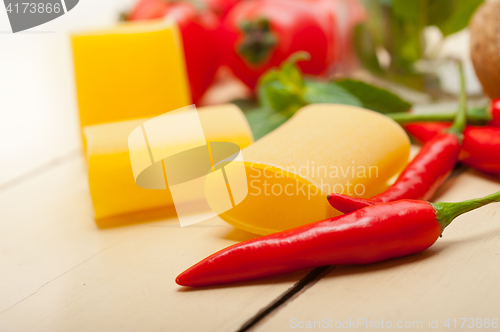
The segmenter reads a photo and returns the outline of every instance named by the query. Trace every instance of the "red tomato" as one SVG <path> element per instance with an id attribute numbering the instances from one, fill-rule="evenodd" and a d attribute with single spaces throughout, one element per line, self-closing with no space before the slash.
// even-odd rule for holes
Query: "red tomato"
<path id="1" fill-rule="evenodd" d="M 321 24 L 326 34 L 328 41 L 328 53 L 327 60 L 329 67 L 335 66 L 341 57 L 341 48 L 339 42 L 341 38 L 339 31 L 339 25 L 337 17 L 339 15 L 338 10 L 338 5 L 336 0 L 301 0 L 308 9 L 313 11 L 320 24 Z"/>
<path id="2" fill-rule="evenodd" d="M 166 1 L 158 0 L 140 0 L 136 5 L 134 9 L 128 15 L 127 19 L 132 21 L 141 20 L 155 19 L 164 17 L 167 9 L 169 5 Z"/>
<path id="3" fill-rule="evenodd" d="M 218 16 L 222 18 L 226 17 L 230 10 L 237 4 L 243 0 L 201 0 L 202 2 L 206 4 L 206 6 Z"/>
<path id="4" fill-rule="evenodd" d="M 307 51 L 311 56 L 311 60 L 298 63 L 302 70 L 308 74 L 320 74 L 326 71 L 332 58 L 329 52 L 334 38 L 324 30 L 328 23 L 322 22 L 322 17 L 317 18 L 317 9 L 307 6 L 304 1 L 268 0 L 242 1 L 231 10 L 223 23 L 224 37 L 224 50 L 226 54 L 226 62 L 236 76 L 253 90 L 259 77 L 267 70 L 278 65 L 292 54 L 298 51 Z"/>
<path id="5" fill-rule="evenodd" d="M 177 22 L 182 38 L 187 70 L 193 103 L 197 103 L 213 81 L 216 72 L 221 62 L 219 50 L 219 38 L 218 38 L 220 23 L 215 14 L 210 11 L 200 11 L 187 1 L 141 0 L 130 14 L 129 19 L 133 21 L 138 20 L 144 20 L 161 18 L 166 17 L 170 18 Z"/>

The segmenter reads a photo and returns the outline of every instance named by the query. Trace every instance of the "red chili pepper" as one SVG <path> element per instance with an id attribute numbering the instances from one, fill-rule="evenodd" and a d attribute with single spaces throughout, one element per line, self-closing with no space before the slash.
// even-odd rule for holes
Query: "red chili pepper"
<path id="1" fill-rule="evenodd" d="M 220 33 L 220 21 L 214 13 L 208 10 L 200 10 L 187 1 L 161 0 L 141 0 L 136 5 L 126 19 L 133 21 L 142 20 L 147 20 L 168 17 L 174 20 L 178 25 L 182 38 L 187 70 L 190 86 L 192 99 L 194 103 L 198 102 L 213 81 L 217 70 L 221 64 L 219 35 Z"/>
<path id="2" fill-rule="evenodd" d="M 344 213 L 349 213 L 364 207 L 377 204 L 406 199 L 430 200 L 437 189 L 443 184 L 457 163 L 461 148 L 462 132 L 465 127 L 467 119 L 466 114 L 466 102 L 465 83 L 462 67 L 460 65 L 461 81 L 462 90 L 460 94 L 460 108 L 456 115 L 454 126 L 449 129 L 441 131 L 442 132 L 424 145 L 419 153 L 407 167 L 394 184 L 385 191 L 369 199 L 356 198 L 336 193 L 332 193 L 327 197 L 331 206 Z"/>
<path id="3" fill-rule="evenodd" d="M 486 107 L 473 108 L 467 111 L 468 124 L 486 125 L 496 127 L 500 127 L 500 98 L 491 101 L 490 105 Z M 386 114 L 386 115 L 402 125 L 410 123 L 425 122 L 452 122 L 456 114 L 450 113 L 413 113 L 403 112 L 401 113 L 396 113 Z"/>
<path id="4" fill-rule="evenodd" d="M 440 133 L 448 129 L 451 125 L 451 123 L 441 122 L 424 122 L 420 123 L 411 123 L 403 127 L 413 136 L 423 143 L 425 143 L 431 140 L 435 137 Z"/>
<path id="5" fill-rule="evenodd" d="M 430 247 L 439 237 L 446 226 L 459 215 L 490 203 L 500 201 L 500 192 L 486 197 L 458 203 L 430 203 L 422 201 L 404 200 L 371 206 L 348 214 L 236 244 L 222 250 L 208 257 L 180 274 L 176 279 L 177 284 L 184 286 L 205 286 L 242 281 L 321 266 L 347 264 L 368 264 L 420 252 Z"/>
<path id="6" fill-rule="evenodd" d="M 419 153 L 399 177 L 395 184 L 382 193 L 369 199 L 357 198 L 335 193 L 329 194 L 328 199 L 331 206 L 344 213 L 349 213 L 364 207 L 372 205 L 405 199 L 418 199 L 427 200 L 431 199 L 435 192 L 445 181 L 457 163 L 461 147 L 459 138 L 455 134 L 447 133 L 442 133 L 425 144 Z"/>
<path id="7" fill-rule="evenodd" d="M 490 108 L 491 120 L 488 125 L 491 126 L 496 127 L 500 127 L 500 98 L 498 98 L 491 101 Z"/>
<path id="8" fill-rule="evenodd" d="M 325 72 L 337 53 L 331 51 L 339 42 L 331 21 L 336 17 L 330 16 L 328 21 L 326 15 L 318 15 L 317 5 L 300 0 L 295 1 L 277 0 L 254 0 L 240 2 L 230 11 L 223 24 L 225 51 L 227 64 L 236 76 L 253 90 L 260 76 L 272 67 L 276 67 L 294 53 L 301 51 L 309 52 L 312 60 L 299 64 L 304 73 L 317 75 Z"/>
<path id="9" fill-rule="evenodd" d="M 462 163 L 483 172 L 493 174 L 500 174 L 500 128 L 492 127 L 467 126 L 464 132 L 464 137 L 462 145 L 462 149 L 459 158 Z M 417 123 L 404 126 L 406 130 L 420 141 L 426 142 L 432 139 L 442 131 L 447 129 L 451 125 L 446 123 Z"/>

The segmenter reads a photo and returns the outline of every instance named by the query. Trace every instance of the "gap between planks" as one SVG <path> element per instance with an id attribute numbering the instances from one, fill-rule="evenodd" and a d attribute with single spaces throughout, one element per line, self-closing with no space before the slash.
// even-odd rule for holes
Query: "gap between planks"
<path id="1" fill-rule="evenodd" d="M 336 266 L 325 266 L 323 267 L 319 267 L 314 269 L 303 278 L 273 301 L 263 308 L 244 323 L 241 327 L 236 330 L 236 332 L 245 332 L 254 330 L 253 328 L 257 326 L 261 321 L 295 297 L 299 296 L 308 289 L 313 286 L 321 279 L 332 271 Z M 457 165 L 448 178 L 445 183 L 457 177 L 466 171 L 468 167 L 458 163 Z"/>
<path id="2" fill-rule="evenodd" d="M 245 332 L 250 331 L 254 327 L 262 320 L 274 311 L 278 309 L 287 302 L 297 296 L 304 292 L 322 278 L 332 271 L 336 266 L 325 266 L 316 268 L 311 271 L 307 275 L 269 304 L 244 323 L 241 327 L 236 330 L 238 332 Z"/>
<path id="3" fill-rule="evenodd" d="M 49 171 L 54 167 L 58 166 L 63 165 L 73 160 L 80 158 L 82 153 L 80 148 L 72 150 L 71 151 L 63 155 L 53 159 L 44 164 L 41 165 L 2 184 L 0 184 L 0 193 L 5 192 L 15 187 L 39 176 L 44 174 Z"/>
<path id="4" fill-rule="evenodd" d="M 324 266 L 315 268 L 293 286 L 246 321 L 236 332 L 246 332 L 252 330 L 260 322 L 265 318 L 291 300 L 295 297 L 299 296 L 309 288 L 313 286 L 322 278 L 333 270 L 336 266 Z M 5 183 L 0 185 L 0 193 L 4 192 L 41 175 L 49 171 L 54 167 L 62 165 L 81 157 L 81 149 L 79 148 L 67 153 L 29 171 Z M 469 168 L 459 164 L 454 170 L 447 181 L 458 176 Z"/>

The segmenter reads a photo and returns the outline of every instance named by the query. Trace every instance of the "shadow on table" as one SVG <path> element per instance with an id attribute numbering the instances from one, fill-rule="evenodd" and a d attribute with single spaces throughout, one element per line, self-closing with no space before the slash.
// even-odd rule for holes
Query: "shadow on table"
<path id="1" fill-rule="evenodd" d="M 401 267 L 407 265 L 416 264 L 421 261 L 431 259 L 436 256 L 438 256 L 441 251 L 446 249 L 446 247 L 442 247 L 424 250 L 425 251 L 407 256 L 391 259 L 381 262 L 364 265 L 347 265 L 339 266 L 334 269 L 324 277 L 325 279 L 334 278 L 341 276 L 350 275 L 368 274 Z"/>
<path id="2" fill-rule="evenodd" d="M 246 241 L 260 236 L 249 232 L 248 232 L 235 228 L 234 228 L 226 234 L 221 238 L 237 242 Z"/>
<path id="3" fill-rule="evenodd" d="M 500 237 L 500 226 L 495 230 L 490 230 L 479 233 L 456 240 L 438 241 L 437 244 L 422 252 L 398 258 L 388 260 L 381 262 L 365 265 L 346 265 L 339 269 L 338 268 L 334 269 L 323 278 L 333 278 L 344 275 L 350 275 L 372 273 L 394 268 L 398 268 L 405 265 L 416 264 L 421 261 L 433 258 L 445 250 L 451 249 L 452 251 L 455 246 L 472 242 L 482 241 L 487 236 L 495 236 Z"/>
<path id="4" fill-rule="evenodd" d="M 481 178 L 481 179 L 490 181 L 500 184 L 500 175 L 489 174 L 485 173 L 472 169 L 471 168 L 471 173 L 475 176 Z"/>
<path id="5" fill-rule="evenodd" d="M 154 209 L 139 211 L 126 214 L 109 217 L 95 220 L 97 226 L 101 229 L 106 229 L 132 225 L 152 223 L 160 221 L 175 220 L 178 224 L 177 217 L 175 208 L 172 206 L 168 206 L 170 207 L 165 207 Z"/>

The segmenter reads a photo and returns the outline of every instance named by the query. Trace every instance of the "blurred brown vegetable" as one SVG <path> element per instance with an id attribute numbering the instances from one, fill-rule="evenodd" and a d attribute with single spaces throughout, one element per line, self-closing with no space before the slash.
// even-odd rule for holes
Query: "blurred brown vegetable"
<path id="1" fill-rule="evenodd" d="M 477 75 L 481 83 L 486 94 L 492 99 L 500 97 L 500 0 L 495 0 L 483 4 L 474 15 L 470 23 L 471 39 L 471 56 L 475 69 Z"/>

